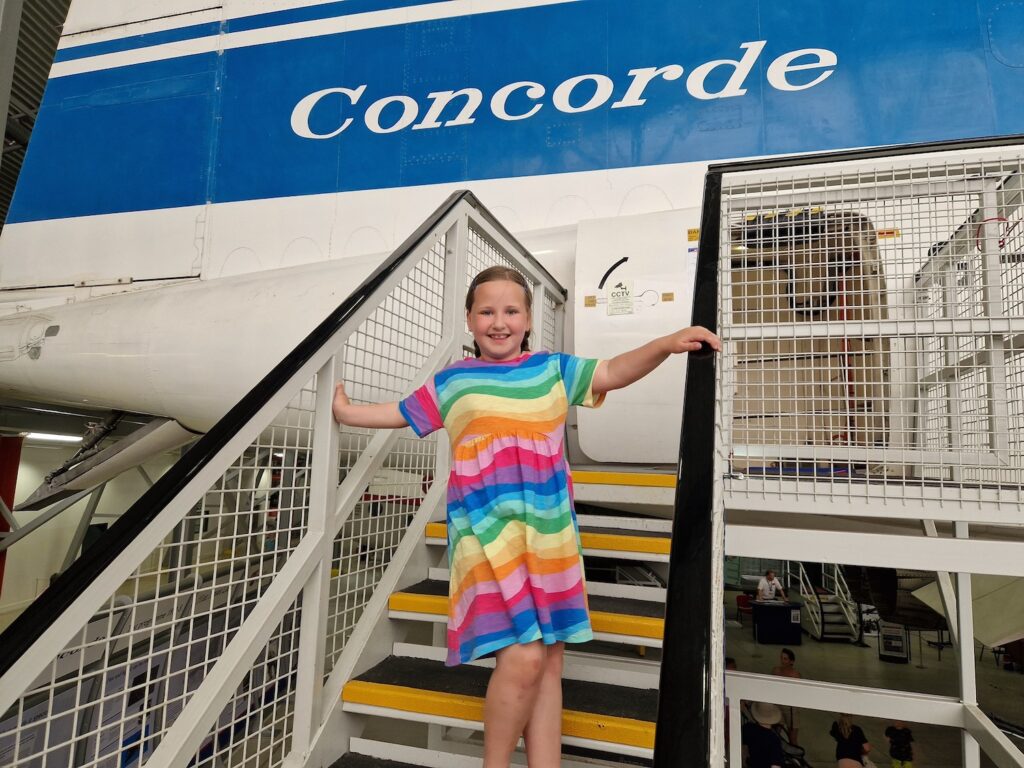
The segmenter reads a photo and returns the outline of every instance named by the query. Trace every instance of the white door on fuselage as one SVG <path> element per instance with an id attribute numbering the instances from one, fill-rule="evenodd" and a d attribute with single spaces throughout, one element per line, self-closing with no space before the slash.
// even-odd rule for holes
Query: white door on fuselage
<path id="1" fill-rule="evenodd" d="M 690 208 L 656 213 L 580 222 L 578 227 L 575 276 L 574 345 L 577 354 L 606 359 L 690 324 L 700 209 Z M 579 444 L 585 456 L 598 463 L 675 463 L 678 458 L 686 356 L 673 356 L 648 376 L 625 389 L 611 393 L 600 409 L 577 409 Z"/>

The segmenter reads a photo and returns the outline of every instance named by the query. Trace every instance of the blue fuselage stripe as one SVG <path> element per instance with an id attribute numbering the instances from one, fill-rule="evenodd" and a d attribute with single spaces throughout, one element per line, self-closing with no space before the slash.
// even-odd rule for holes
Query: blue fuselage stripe
<path id="1" fill-rule="evenodd" d="M 58 49 L 54 62 L 63 62 L 194 39 L 225 33 L 248 31 L 301 22 L 333 18 L 376 11 L 446 2 L 451 0 L 344 0 L 344 1 L 246 16 L 227 20 L 223 22 L 212 22 L 159 31 Z"/>
<path id="2" fill-rule="evenodd" d="M 823 6 L 816 0 L 761 4 L 761 12 L 750 12 L 751 0 L 586 0 L 368 28 L 251 45 L 52 78 L 48 83 L 7 220 L 11 223 L 227 202 L 636 167 L 1024 133 L 1024 52 L 1006 14 L 1018 12 L 999 0 L 978 0 L 978 14 L 963 14 L 956 3 L 878 0 Z M 276 24 L 308 14 L 379 9 L 382 0 L 350 0 L 263 16 Z M 458 92 L 441 112 L 433 109 L 439 94 Z"/>

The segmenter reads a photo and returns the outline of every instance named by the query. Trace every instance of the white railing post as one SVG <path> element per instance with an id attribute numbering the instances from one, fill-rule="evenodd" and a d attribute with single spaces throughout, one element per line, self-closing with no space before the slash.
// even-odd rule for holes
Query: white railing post
<path id="1" fill-rule="evenodd" d="M 465 213 L 460 215 L 446 233 L 446 241 L 444 304 L 445 308 L 444 327 L 449 330 L 450 338 L 458 343 L 453 359 L 461 357 L 461 347 L 466 343 L 464 294 L 473 276 L 468 275 L 469 261 L 468 257 L 469 241 L 469 217 Z"/>
<path id="2" fill-rule="evenodd" d="M 296 767 L 304 765 L 308 759 L 314 736 L 321 723 L 327 617 L 330 585 L 333 537 L 327 529 L 334 513 L 338 484 L 338 459 L 339 429 L 333 420 L 332 405 L 335 382 L 339 379 L 335 354 L 317 372 L 308 514 L 308 533 L 323 535 L 314 559 L 318 561 L 303 588 L 291 753 L 285 763 Z"/>

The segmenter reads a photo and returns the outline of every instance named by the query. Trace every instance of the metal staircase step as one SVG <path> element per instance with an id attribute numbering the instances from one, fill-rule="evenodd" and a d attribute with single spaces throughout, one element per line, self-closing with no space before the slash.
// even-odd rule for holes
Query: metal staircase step
<path id="1" fill-rule="evenodd" d="M 664 630 L 664 606 L 656 602 L 590 594 L 588 599 L 595 639 L 660 648 Z M 448 606 L 448 584 L 443 581 L 429 579 L 392 594 L 389 599 L 390 618 L 435 621 L 446 621 Z"/>
<path id="2" fill-rule="evenodd" d="M 423 766 L 410 763 L 401 762 L 364 755 L 352 753 L 348 753 L 336 762 L 332 764 L 330 768 L 423 768 Z"/>
<path id="3" fill-rule="evenodd" d="M 668 563 L 671 544 L 671 537 L 665 533 L 658 531 L 595 528 L 581 525 L 580 535 L 584 555 L 619 559 L 642 560 L 648 562 Z M 429 545 L 447 546 L 447 533 L 446 524 L 441 521 L 427 524 L 426 537 Z"/>
<path id="4" fill-rule="evenodd" d="M 470 665 L 448 668 L 439 662 L 425 659 L 392 656 L 347 683 L 342 692 L 342 706 L 346 712 L 477 729 L 482 728 L 483 706 L 490 670 Z M 568 745 L 647 758 L 652 757 L 657 705 L 657 690 L 632 688 L 569 679 L 563 680 L 563 742 Z"/>

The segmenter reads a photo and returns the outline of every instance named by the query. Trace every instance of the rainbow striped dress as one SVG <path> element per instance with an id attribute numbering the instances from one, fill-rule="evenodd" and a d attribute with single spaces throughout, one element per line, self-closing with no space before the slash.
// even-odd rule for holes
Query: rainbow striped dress
<path id="1" fill-rule="evenodd" d="M 403 415 L 419 437 L 444 427 L 451 438 L 452 464 L 447 493 L 448 552 L 450 572 L 447 665 L 466 663 L 516 643 L 586 642 L 592 638 L 570 475 L 563 453 L 564 425 L 569 405 L 598 406 L 604 397 L 593 396 L 592 381 L 598 360 L 538 351 L 502 363 L 469 358 L 448 367 L 398 405 Z"/>

